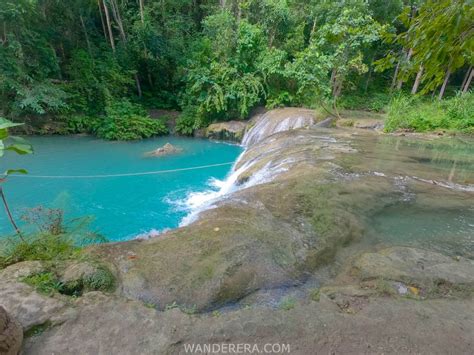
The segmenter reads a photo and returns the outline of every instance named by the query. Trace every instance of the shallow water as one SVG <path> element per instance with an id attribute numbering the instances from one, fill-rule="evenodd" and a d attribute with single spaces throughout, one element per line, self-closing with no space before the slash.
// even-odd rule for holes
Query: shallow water
<path id="1" fill-rule="evenodd" d="M 20 220 L 26 209 L 38 206 L 60 208 L 64 210 L 66 220 L 86 216 L 93 216 L 94 220 L 89 227 L 114 241 L 129 239 L 141 234 L 153 233 L 178 226 L 181 219 L 189 213 L 188 206 L 180 201 L 186 201 L 191 192 L 218 190 L 219 180 L 224 179 L 231 169 L 232 165 L 242 150 L 240 146 L 197 139 L 170 137 L 151 139 L 138 142 L 110 142 L 87 137 L 28 137 L 35 150 L 35 154 L 30 156 L 20 156 L 9 153 L 1 162 L 0 169 L 13 168 L 24 168 L 28 170 L 30 177 L 11 177 L 4 185 L 4 189 L 16 219 Z M 130 173 L 177 169 L 224 163 L 231 164 L 201 169 L 175 172 L 153 175 L 103 178 L 71 179 L 37 179 L 30 176 L 37 175 L 94 175 Z M 144 157 L 144 153 L 167 143 L 183 148 L 183 153 L 159 158 Z M 13 232 L 2 209 L 0 215 L 0 235 L 8 235 Z"/>
<path id="2" fill-rule="evenodd" d="M 370 243 L 385 245 L 402 245 L 419 247 L 434 250 L 451 255 L 459 255 L 474 258 L 474 141 L 470 138 L 442 138 L 434 139 L 407 137 L 379 136 L 355 137 L 352 144 L 359 152 L 352 156 L 346 156 L 344 161 L 347 168 L 356 173 L 370 173 L 378 176 L 392 178 L 395 186 L 403 195 L 398 203 L 378 211 L 369 221 Z"/>
<path id="3" fill-rule="evenodd" d="M 443 208 L 441 203 L 437 206 L 430 208 L 423 208 L 415 204 L 402 204 L 388 208 L 375 215 L 371 222 L 375 232 L 375 239 L 381 243 L 386 244 L 400 245 L 420 247 L 437 251 L 454 256 L 459 255 L 471 258 L 474 257 L 474 206 L 469 206 L 452 209 L 447 208 Z"/>

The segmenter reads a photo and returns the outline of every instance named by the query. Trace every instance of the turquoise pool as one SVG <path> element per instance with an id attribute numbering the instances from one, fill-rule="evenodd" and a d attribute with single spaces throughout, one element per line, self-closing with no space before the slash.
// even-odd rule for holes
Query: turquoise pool
<path id="1" fill-rule="evenodd" d="M 30 173 L 28 177 L 11 177 L 4 184 L 4 189 L 16 219 L 23 228 L 29 228 L 20 219 L 28 209 L 39 206 L 63 209 L 66 222 L 81 217 L 93 216 L 89 227 L 114 241 L 131 239 L 141 234 L 156 233 L 165 229 L 177 227 L 181 219 L 190 213 L 185 201 L 191 193 L 208 191 L 219 188 L 218 181 L 224 179 L 231 169 L 231 164 L 217 166 L 193 170 L 184 170 L 153 175 L 98 178 L 32 178 L 37 175 L 70 176 L 122 174 L 178 169 L 234 162 L 242 150 L 241 146 L 190 138 L 166 137 L 134 142 L 113 142 L 100 140 L 90 137 L 28 137 L 35 150 L 35 155 L 21 156 L 9 153 L 0 161 L 2 172 L 8 168 L 25 168 Z M 168 142 L 183 149 L 182 153 L 158 158 L 145 157 L 143 153 L 153 150 Z M 0 235 L 9 235 L 13 233 L 2 207 L 0 211 Z"/>

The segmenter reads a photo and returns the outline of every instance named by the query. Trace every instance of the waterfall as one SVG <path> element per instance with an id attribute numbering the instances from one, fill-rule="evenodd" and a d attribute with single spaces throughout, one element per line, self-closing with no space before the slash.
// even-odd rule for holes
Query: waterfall
<path id="1" fill-rule="evenodd" d="M 288 169 L 289 161 L 284 161 L 274 165 L 270 162 L 266 163 L 263 167 L 253 173 L 245 183 L 238 183 L 239 177 L 258 162 L 259 156 L 239 166 L 245 155 L 253 146 L 268 137 L 276 133 L 309 126 L 315 124 L 314 111 L 304 109 L 287 108 L 269 111 L 258 118 L 253 126 L 245 133 L 242 144 L 245 148 L 244 152 L 237 159 L 227 177 L 223 181 L 215 179 L 209 182 L 211 189 L 199 192 L 191 192 L 184 200 L 176 203 L 184 207 L 189 212 L 181 221 L 180 226 L 184 226 L 188 225 L 196 220 L 201 212 L 211 209 L 216 207 L 216 203 L 232 193 L 239 190 L 271 181 L 274 177 Z"/>
<path id="2" fill-rule="evenodd" d="M 257 121 L 254 126 L 247 131 L 243 139 L 242 143 L 245 147 L 249 147 L 261 141 L 267 137 L 276 133 L 305 127 L 313 125 L 315 123 L 314 112 L 311 110 L 288 108 L 284 109 L 272 110 L 262 115 Z"/>

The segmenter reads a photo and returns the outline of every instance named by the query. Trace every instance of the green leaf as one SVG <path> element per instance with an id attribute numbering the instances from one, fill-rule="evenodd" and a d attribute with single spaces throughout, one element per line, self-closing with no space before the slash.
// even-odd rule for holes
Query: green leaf
<path id="1" fill-rule="evenodd" d="M 31 145 L 27 144 L 13 144 L 3 149 L 5 150 L 9 150 L 14 151 L 19 154 L 23 155 L 24 154 L 29 154 L 33 153 L 33 151 Z"/>
<path id="2" fill-rule="evenodd" d="M 17 173 L 18 174 L 26 174 L 28 173 L 27 170 L 23 169 L 7 169 L 9 170 L 5 171 L 4 175 L 9 175 Z"/>
<path id="3" fill-rule="evenodd" d="M 2 117 L 0 117 L 0 130 L 3 130 L 8 128 L 22 125 L 22 123 L 14 123 Z"/>

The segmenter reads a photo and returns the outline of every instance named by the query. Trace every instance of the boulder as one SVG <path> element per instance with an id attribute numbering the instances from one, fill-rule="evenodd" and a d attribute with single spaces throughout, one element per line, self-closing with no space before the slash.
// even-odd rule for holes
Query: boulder
<path id="1" fill-rule="evenodd" d="M 25 331 L 35 326 L 46 324 L 55 324 L 63 322 L 64 320 L 74 316 L 74 310 L 68 309 L 66 299 L 51 297 L 38 293 L 33 287 L 23 282 L 23 278 L 29 276 L 45 271 L 41 263 L 34 261 L 30 262 L 26 261 L 12 265 L 0 271 L 0 306 L 4 307 L 8 313 L 19 321 Z"/>
<path id="2" fill-rule="evenodd" d="M 237 121 L 233 120 L 233 121 L 214 123 L 208 126 L 206 130 L 206 136 L 209 138 L 219 140 L 225 140 L 237 142 L 241 141 L 244 135 L 247 126 L 247 122 Z"/>
<path id="3" fill-rule="evenodd" d="M 182 152 L 182 148 L 176 147 L 169 143 L 166 143 L 165 145 L 161 147 L 156 149 L 156 150 L 145 153 L 146 156 L 153 157 L 159 157 L 168 155 L 175 154 Z"/>
<path id="4" fill-rule="evenodd" d="M 10 316 L 2 306 L 0 306 L 0 354 L 9 355 L 16 355 L 19 353 L 23 339 L 23 331 L 21 326 L 18 321 L 17 321 Z"/>

